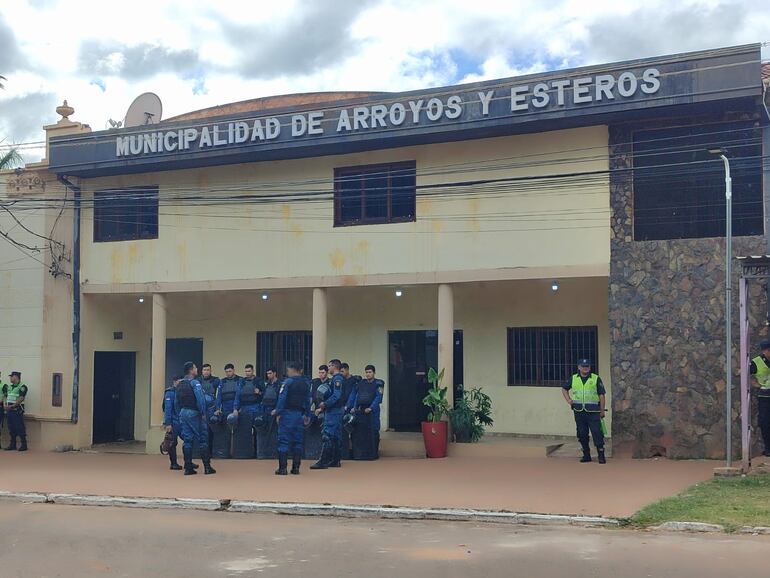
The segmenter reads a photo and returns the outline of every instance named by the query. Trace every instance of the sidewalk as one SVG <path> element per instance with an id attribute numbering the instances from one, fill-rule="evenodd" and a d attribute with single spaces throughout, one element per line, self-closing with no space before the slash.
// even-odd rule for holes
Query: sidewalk
<path id="1" fill-rule="evenodd" d="M 170 471 L 166 457 L 145 455 L 29 452 L 0 452 L 0 490 L 19 492 L 61 493 L 164 498 L 200 498 L 286 502 L 480 509 L 484 510 L 626 517 L 652 501 L 678 492 L 688 486 L 711 477 L 715 462 L 616 459 L 603 466 L 596 463 L 582 464 L 567 458 L 540 458 L 498 459 L 457 457 L 440 460 L 382 459 L 376 462 L 344 462 L 343 468 L 311 472 L 305 462 L 300 476 L 279 477 L 272 474 L 277 464 L 272 461 L 215 460 L 214 465 L 218 473 L 212 476 L 186 476 Z"/>

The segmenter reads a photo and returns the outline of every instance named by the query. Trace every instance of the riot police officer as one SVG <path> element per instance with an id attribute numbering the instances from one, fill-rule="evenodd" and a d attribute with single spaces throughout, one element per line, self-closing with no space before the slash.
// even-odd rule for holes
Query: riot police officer
<path id="1" fill-rule="evenodd" d="M 10 451 L 17 450 L 16 442 L 19 437 L 20 444 L 17 451 L 27 451 L 27 443 L 26 430 L 23 418 L 24 412 L 24 400 L 28 393 L 28 388 L 25 384 L 21 382 L 21 373 L 18 371 L 12 371 L 10 377 L 10 384 L 5 384 L 2 388 L 3 406 L 6 414 L 10 436 L 10 444 L 4 449 Z"/>
<path id="2" fill-rule="evenodd" d="M 212 418 L 215 414 L 216 408 L 216 393 L 220 383 L 220 379 L 212 374 L 212 369 L 210 363 L 204 363 L 201 370 L 201 376 L 200 381 L 202 389 L 204 393 L 206 404 L 206 418 L 208 426 L 209 446 L 211 448 L 213 444 L 213 429 L 211 428 Z"/>
<path id="3" fill-rule="evenodd" d="M 758 424 L 763 441 L 764 448 L 763 455 L 770 456 L 770 340 L 765 340 L 760 343 L 761 352 L 759 356 L 753 358 L 750 365 L 750 374 L 754 376 L 755 382 L 759 389 L 758 394 Z"/>
<path id="4" fill-rule="evenodd" d="M 197 473 L 194 468 L 192 460 L 193 442 L 197 438 L 204 467 L 204 475 L 217 473 L 211 466 L 207 426 L 205 417 L 206 413 L 205 397 L 200 384 L 197 380 L 197 366 L 192 362 L 186 362 L 184 366 L 185 377 L 176 386 L 175 409 L 178 414 L 183 442 L 184 470 L 184 475 L 193 475 Z"/>
<path id="5" fill-rule="evenodd" d="M 256 416 L 261 414 L 262 388 L 263 384 L 254 373 L 254 365 L 246 364 L 244 368 L 244 376 L 236 393 L 234 405 L 234 413 L 238 419 L 233 451 L 234 457 L 241 459 L 256 457 L 253 427 Z"/>
<path id="6" fill-rule="evenodd" d="M 355 390 L 358 383 L 362 378 L 357 375 L 352 375 L 350 371 L 350 367 L 348 363 L 342 362 L 340 370 L 344 380 L 342 394 L 342 399 L 344 402 L 343 411 L 343 415 L 351 411 L 354 407 Z M 351 458 L 351 438 L 347 428 L 343 427 L 341 430 L 341 458 L 344 460 Z"/>
<path id="7" fill-rule="evenodd" d="M 174 376 L 164 392 L 164 401 L 163 405 L 164 413 L 164 419 L 163 423 L 167 434 L 171 434 L 173 441 L 167 444 L 165 442 L 161 445 L 161 449 L 167 451 L 170 462 L 170 470 L 180 470 L 183 468 L 178 464 L 177 451 L 178 443 L 177 441 L 180 434 L 180 427 L 179 416 L 175 409 L 176 387 L 181 380 L 180 376 Z"/>
<path id="8" fill-rule="evenodd" d="M 343 384 L 344 380 L 340 372 L 341 366 L 341 361 L 333 358 L 328 365 L 332 376 L 330 382 L 330 392 L 328 397 L 319 403 L 315 412 L 317 416 L 324 412 L 324 420 L 322 432 L 322 447 L 321 456 L 317 462 L 311 466 L 311 469 L 325 469 L 329 467 L 341 467 L 341 434 L 343 410 L 346 400 L 342 399 Z"/>
<path id="9" fill-rule="evenodd" d="M 319 388 L 323 389 L 328 388 L 330 381 L 328 377 L 328 367 L 325 363 L 318 367 L 318 377 L 311 382 L 311 399 L 312 401 L 310 419 L 310 423 L 307 428 L 304 445 L 305 458 L 317 460 L 321 455 L 322 441 L 322 419 L 320 415 L 316 415 L 315 411 L 323 400 L 323 396 L 318 395 Z"/>
<path id="10" fill-rule="evenodd" d="M 591 360 L 583 358 L 578 361 L 578 370 L 563 387 L 562 391 L 564 399 L 573 411 L 576 424 L 577 436 L 582 448 L 583 454 L 580 463 L 592 462 L 589 443 L 589 430 L 598 454 L 598 460 L 600 464 L 605 464 L 604 437 L 602 432 L 601 421 L 605 414 L 605 398 L 606 392 L 600 377 L 596 374 L 591 372 Z"/>
<path id="11" fill-rule="evenodd" d="M 383 381 L 375 377 L 375 366 L 370 364 L 365 367 L 365 379 L 358 382 L 351 405 L 353 407 L 352 411 L 356 416 L 355 426 L 352 437 L 352 449 L 353 459 L 360 460 L 371 460 L 378 459 L 380 422 L 380 409 L 385 385 Z"/>
<path id="12" fill-rule="evenodd" d="M 234 413 L 234 405 L 237 392 L 240 387 L 241 377 L 236 374 L 232 362 L 224 365 L 225 377 L 220 380 L 220 384 L 216 394 L 216 409 L 215 413 L 219 418 L 219 424 L 211 426 L 214 431 L 212 453 L 217 458 L 231 458 L 231 446 L 232 430 L 230 426 L 223 423 L 226 417 Z"/>
<path id="13" fill-rule="evenodd" d="M 292 465 L 291 474 L 299 475 L 303 448 L 304 428 L 310 421 L 310 382 L 302 373 L 300 363 L 292 362 L 287 365 L 287 378 L 281 387 L 276 409 L 278 424 L 278 456 L 279 466 L 275 473 L 277 475 L 286 475 L 288 458 L 290 452 L 292 456 Z"/>
<path id="14" fill-rule="evenodd" d="M 275 458 L 275 454 L 277 445 L 276 408 L 278 401 L 281 385 L 276 368 L 271 366 L 266 372 L 266 378 L 262 390 L 263 394 L 262 399 L 262 417 L 260 427 L 255 427 L 256 441 L 256 450 L 258 459 L 266 459 Z"/>

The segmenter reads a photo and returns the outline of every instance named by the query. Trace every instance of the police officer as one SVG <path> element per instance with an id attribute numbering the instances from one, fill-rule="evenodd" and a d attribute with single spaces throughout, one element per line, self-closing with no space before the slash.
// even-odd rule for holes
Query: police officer
<path id="1" fill-rule="evenodd" d="M 2 434 L 2 428 L 5 416 L 5 411 L 4 406 L 2 402 L 3 392 L 6 385 L 4 381 L 0 378 L 0 437 Z"/>
<path id="2" fill-rule="evenodd" d="M 197 366 L 192 362 L 186 362 L 184 366 L 184 378 L 176 385 L 175 409 L 178 414 L 181 428 L 181 436 L 183 441 L 184 475 L 192 475 L 197 473 L 194 468 L 192 460 L 193 440 L 197 438 L 204 467 L 204 474 L 215 474 L 216 470 L 211 467 L 208 440 L 205 397 L 200 384 L 197 379 Z"/>
<path id="3" fill-rule="evenodd" d="M 21 373 L 17 371 L 13 371 L 10 376 L 10 384 L 6 384 L 2 386 L 3 404 L 7 417 L 10 436 L 10 444 L 4 449 L 11 451 L 17 449 L 16 443 L 17 437 L 20 438 L 20 444 L 17 451 L 27 451 L 27 442 L 25 425 L 23 420 L 24 410 L 24 401 L 28 391 L 27 386 L 21 382 Z"/>
<path id="4" fill-rule="evenodd" d="M 216 392 L 215 413 L 222 421 L 234 412 L 234 405 L 237 392 L 240 387 L 241 377 L 236 374 L 232 363 L 229 363 L 224 366 L 225 377 L 220 380 L 220 384 Z M 212 428 L 214 431 L 214 442 L 212 448 L 213 455 L 218 458 L 231 458 L 231 445 L 232 429 L 227 425 L 221 424 Z"/>
<path id="5" fill-rule="evenodd" d="M 325 469 L 329 467 L 341 467 L 341 435 L 343 408 L 346 400 L 342 399 L 343 384 L 344 380 L 340 372 L 341 366 L 341 360 L 333 359 L 328 364 L 331 375 L 330 385 L 331 391 L 329 397 L 319 403 L 315 412 L 317 416 L 324 412 L 324 420 L 322 434 L 322 449 L 321 456 L 317 462 L 311 466 L 311 469 Z"/>
<path id="6" fill-rule="evenodd" d="M 220 379 L 212 374 L 212 369 L 210 363 L 204 363 L 201 370 L 201 376 L 200 381 L 202 389 L 204 393 L 206 404 L 206 418 L 208 426 L 209 447 L 211 448 L 213 444 L 213 429 L 210 427 L 212 418 L 215 414 L 216 408 L 216 393 L 220 383 Z"/>
<path id="7" fill-rule="evenodd" d="M 584 463 L 592 461 L 589 443 L 589 431 L 597 449 L 599 464 L 605 464 L 604 441 L 601 425 L 601 421 L 605 414 L 605 398 L 606 392 L 600 377 L 596 374 L 591 372 L 591 360 L 583 358 L 578 361 L 578 370 L 563 387 L 563 396 L 567 403 L 573 411 L 576 424 L 577 436 L 583 451 L 583 455 L 579 462 Z"/>
<path id="8" fill-rule="evenodd" d="M 375 377 L 375 366 L 370 364 L 365 367 L 365 378 L 358 383 L 352 401 L 353 412 L 362 419 L 357 425 L 352 438 L 354 459 L 373 460 L 379 458 L 380 407 L 382 400 L 385 382 Z"/>
<path id="9" fill-rule="evenodd" d="M 177 449 L 178 445 L 177 441 L 180 434 L 180 429 L 179 416 L 175 409 L 176 388 L 182 377 L 174 376 L 170 384 L 164 392 L 164 402 L 163 406 L 164 412 L 164 420 L 165 432 L 173 434 L 173 442 L 166 447 L 170 462 L 170 470 L 182 470 L 182 467 L 178 464 L 177 453 Z"/>
<path id="10" fill-rule="evenodd" d="M 289 452 L 292 456 L 292 465 L 291 474 L 298 475 L 300 471 L 300 467 L 303 449 L 304 429 L 310 419 L 310 381 L 302 375 L 301 364 L 294 362 L 287 364 L 287 377 L 280 389 L 279 397 L 275 411 L 278 421 L 278 456 L 279 466 L 275 473 L 277 475 L 286 475 Z"/>
<path id="11" fill-rule="evenodd" d="M 266 372 L 266 378 L 262 390 L 263 394 L 262 399 L 262 424 L 260 428 L 255 428 L 256 432 L 256 447 L 258 459 L 266 459 L 275 458 L 277 443 L 276 411 L 281 385 L 276 367 L 270 367 Z"/>
<path id="12" fill-rule="evenodd" d="M 750 374 L 754 376 L 755 380 L 755 385 L 759 386 L 758 399 L 758 423 L 762 437 L 764 447 L 763 456 L 770 456 L 770 340 L 765 340 L 760 343 L 761 354 L 752 359 L 750 366 Z"/>
<path id="13" fill-rule="evenodd" d="M 318 367 L 318 377 L 312 380 L 311 385 L 311 397 L 312 401 L 310 419 L 310 423 L 307 428 L 304 446 L 305 457 L 309 459 L 317 459 L 321 456 L 322 440 L 322 420 L 315 412 L 322 400 L 318 394 L 319 387 L 330 383 L 328 376 L 328 367 L 325 363 Z"/>
<path id="14" fill-rule="evenodd" d="M 354 407 L 353 401 L 355 397 L 355 390 L 358 383 L 362 377 L 351 374 L 349 364 L 342 362 L 340 371 L 344 380 L 343 384 L 342 399 L 344 402 L 343 411 L 343 415 L 351 411 Z M 344 426 L 341 430 L 341 457 L 343 460 L 351 458 L 351 439 L 350 434 Z"/>
<path id="15" fill-rule="evenodd" d="M 246 364 L 244 368 L 244 376 L 236 393 L 234 405 L 234 412 L 238 419 L 238 428 L 235 439 L 234 458 L 252 458 L 256 457 L 254 436 L 253 431 L 254 419 L 261 411 L 262 392 L 263 384 L 254 373 L 254 365 Z"/>

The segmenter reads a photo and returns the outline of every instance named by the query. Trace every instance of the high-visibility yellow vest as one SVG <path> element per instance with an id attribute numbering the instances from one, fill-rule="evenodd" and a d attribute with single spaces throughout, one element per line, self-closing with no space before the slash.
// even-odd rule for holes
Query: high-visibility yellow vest
<path id="1" fill-rule="evenodd" d="M 579 373 L 575 373 L 572 378 L 570 394 L 571 396 L 573 409 L 580 411 L 599 411 L 600 398 L 597 387 L 599 376 L 593 373 L 590 374 L 584 383 Z M 594 408 L 586 408 L 587 405 L 597 406 Z"/>
<path id="2" fill-rule="evenodd" d="M 752 359 L 756 367 L 756 372 L 755 376 L 761 388 L 760 395 L 763 396 L 770 395 L 770 369 L 762 356 L 758 356 Z"/>

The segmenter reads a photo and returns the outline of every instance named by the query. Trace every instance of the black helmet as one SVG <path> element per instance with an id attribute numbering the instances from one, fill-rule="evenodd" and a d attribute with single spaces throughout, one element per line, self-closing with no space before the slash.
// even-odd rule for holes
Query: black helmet
<path id="1" fill-rule="evenodd" d="M 332 389 L 329 383 L 323 383 L 318 386 L 315 392 L 315 400 L 316 404 L 320 404 L 321 402 L 325 402 L 332 394 Z"/>
<path id="2" fill-rule="evenodd" d="M 264 430 L 268 424 L 268 420 L 264 413 L 260 413 L 255 416 L 252 424 L 255 430 Z"/>
<path id="3" fill-rule="evenodd" d="M 209 423 L 212 425 L 217 425 L 221 423 L 223 418 L 224 417 L 220 414 L 215 414 L 217 413 L 213 414 L 209 417 Z"/>
<path id="4" fill-rule="evenodd" d="M 355 427 L 356 422 L 356 418 L 355 414 L 351 413 L 346 413 L 342 419 L 343 427 L 348 433 L 352 433 Z"/>
<path id="5" fill-rule="evenodd" d="M 227 417 L 226 419 L 227 425 L 234 429 L 237 425 L 238 421 L 238 416 L 234 413 L 230 413 Z"/>

